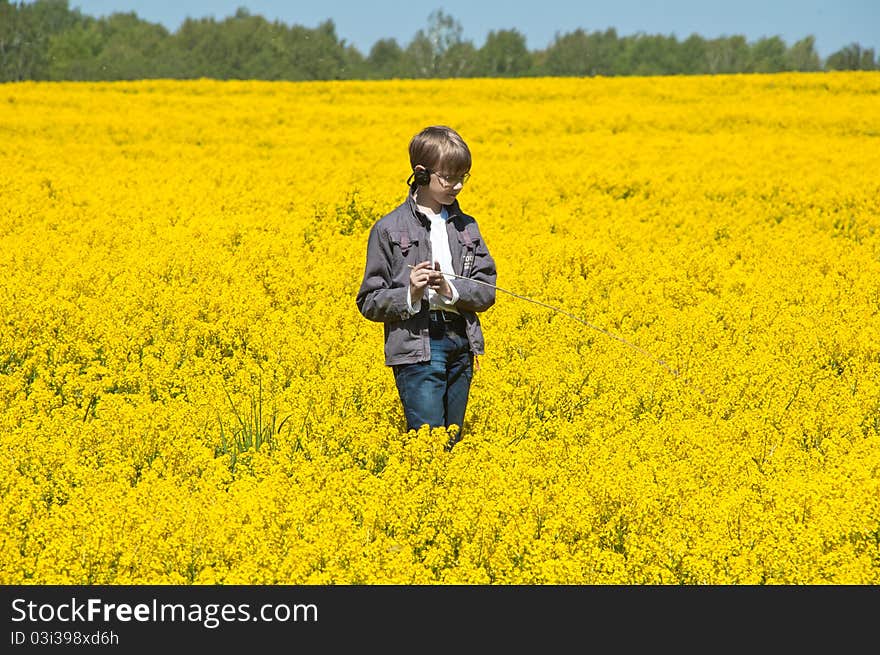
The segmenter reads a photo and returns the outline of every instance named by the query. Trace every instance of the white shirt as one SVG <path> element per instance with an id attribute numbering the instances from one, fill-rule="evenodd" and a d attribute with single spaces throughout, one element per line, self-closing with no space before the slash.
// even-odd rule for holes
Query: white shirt
<path id="1" fill-rule="evenodd" d="M 440 309 L 446 311 L 457 312 L 454 306 L 460 297 L 452 282 L 454 278 L 449 275 L 454 273 L 452 262 L 452 258 L 446 226 L 448 215 L 446 207 L 441 206 L 441 213 L 435 213 L 430 208 L 416 204 L 417 208 L 428 218 L 430 225 L 430 232 L 431 248 L 434 261 L 440 263 L 440 269 L 450 286 L 452 293 L 452 299 L 447 299 L 429 287 L 427 291 L 427 298 L 431 310 Z M 412 313 L 417 313 L 419 308 L 412 306 L 411 291 L 408 287 L 407 296 L 408 307 Z"/>

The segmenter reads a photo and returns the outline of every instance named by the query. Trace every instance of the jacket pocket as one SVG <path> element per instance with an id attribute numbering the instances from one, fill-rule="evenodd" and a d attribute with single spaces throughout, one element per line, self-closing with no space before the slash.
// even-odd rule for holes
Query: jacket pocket
<path id="1" fill-rule="evenodd" d="M 418 241 L 418 237 L 414 238 L 409 232 L 394 231 L 389 233 L 389 237 L 392 245 L 392 252 L 395 257 L 400 256 L 403 260 L 407 259 L 411 251 L 413 252 L 417 251 Z"/>

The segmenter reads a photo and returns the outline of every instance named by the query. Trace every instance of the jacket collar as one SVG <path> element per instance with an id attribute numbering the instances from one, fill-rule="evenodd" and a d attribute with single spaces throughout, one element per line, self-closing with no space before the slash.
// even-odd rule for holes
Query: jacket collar
<path id="1" fill-rule="evenodd" d="M 414 192 L 415 187 L 413 185 L 407 195 L 406 203 L 413 218 L 423 226 L 427 226 L 429 221 L 425 215 L 419 211 L 415 201 Z M 447 212 L 447 221 L 461 214 L 458 200 L 455 198 L 451 204 L 445 205 Z"/>

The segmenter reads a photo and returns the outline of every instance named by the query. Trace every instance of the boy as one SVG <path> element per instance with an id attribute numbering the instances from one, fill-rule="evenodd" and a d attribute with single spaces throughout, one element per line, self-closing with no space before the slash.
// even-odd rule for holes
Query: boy
<path id="1" fill-rule="evenodd" d="M 458 426 L 458 430 L 450 439 L 447 450 L 460 440 L 473 372 L 474 357 L 484 354 L 484 341 L 477 312 L 485 311 L 495 303 L 495 290 L 496 268 L 474 218 L 462 212 L 456 199 L 468 179 L 471 166 L 471 152 L 457 131 L 445 126 L 429 126 L 410 140 L 409 151 L 412 173 L 407 181 L 410 187 L 406 201 L 376 222 L 369 233 L 364 277 L 355 301 L 364 318 L 383 323 L 385 364 L 392 367 L 408 430 L 416 430 L 425 424 L 434 427 Z"/>

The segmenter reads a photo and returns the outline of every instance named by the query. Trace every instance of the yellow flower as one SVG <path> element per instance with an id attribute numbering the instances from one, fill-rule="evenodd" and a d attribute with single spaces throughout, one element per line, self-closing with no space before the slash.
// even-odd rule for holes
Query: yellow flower
<path id="1" fill-rule="evenodd" d="M 17 84 L 0 86 L 1 170 L 0 232 L 3 236 L 0 350 L 0 582 L 7 584 L 877 584 L 880 513 L 880 211 L 877 74 L 854 72 L 685 77 L 276 83 L 195 81 Z M 556 307 L 590 324 L 499 292 L 497 303 L 481 316 L 488 348 L 473 382 L 462 440 L 448 453 L 446 429 L 406 431 L 391 372 L 382 365 L 382 329 L 359 316 L 355 304 L 371 224 L 405 197 L 410 135 L 434 120 L 456 126 L 472 147 L 474 176 L 459 199 L 464 210 L 478 218 L 503 288 Z M 444 96 L 447 112 L 431 118 L 408 99 Z"/>

